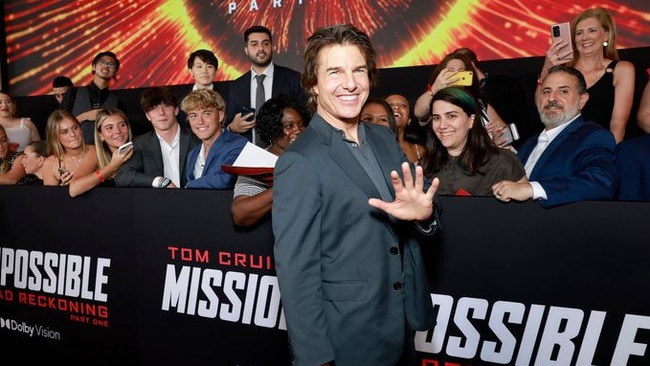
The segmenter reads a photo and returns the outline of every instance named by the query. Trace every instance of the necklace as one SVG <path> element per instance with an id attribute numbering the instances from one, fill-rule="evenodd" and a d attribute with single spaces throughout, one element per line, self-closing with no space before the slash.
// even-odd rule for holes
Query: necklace
<path id="1" fill-rule="evenodd" d="M 67 155 L 64 157 L 68 157 L 75 160 L 75 161 L 80 162 L 83 160 L 84 154 L 82 153 L 76 156 L 68 155 Z"/>

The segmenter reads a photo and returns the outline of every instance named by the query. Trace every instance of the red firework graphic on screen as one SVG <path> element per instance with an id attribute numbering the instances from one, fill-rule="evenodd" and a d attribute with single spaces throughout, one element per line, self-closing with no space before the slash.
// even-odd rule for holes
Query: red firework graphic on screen
<path id="1" fill-rule="evenodd" d="M 4 0 L 8 55 L 8 69 L 10 89 L 15 95 L 36 95 L 49 93 L 51 80 L 59 74 L 69 75 L 76 84 L 85 84 L 91 81 L 90 64 L 95 54 L 106 49 L 117 53 L 122 65 L 113 88 L 135 88 L 156 85 L 170 85 L 191 83 L 186 64 L 188 54 L 199 48 L 211 49 L 220 60 L 217 80 L 232 80 L 248 69 L 248 63 L 243 52 L 243 33 L 246 28 L 259 23 L 272 29 L 276 48 L 275 61 L 298 70 L 302 69 L 302 53 L 307 37 L 319 26 L 341 23 L 352 23 L 370 34 L 377 49 L 379 68 L 435 64 L 447 53 L 458 47 L 471 47 L 483 60 L 537 56 L 544 55 L 548 45 L 549 24 L 569 20 L 583 9 L 597 5 L 607 8 L 616 18 L 619 48 L 647 47 L 650 43 L 650 5 L 647 0 L 603 1 L 596 4 L 592 1 L 578 0 L 569 5 L 553 0 L 526 1 L 506 0 L 458 0 L 454 1 L 390 0 L 363 1 L 357 0 L 233 0 L 211 1 L 196 0 L 104 1 Z"/>

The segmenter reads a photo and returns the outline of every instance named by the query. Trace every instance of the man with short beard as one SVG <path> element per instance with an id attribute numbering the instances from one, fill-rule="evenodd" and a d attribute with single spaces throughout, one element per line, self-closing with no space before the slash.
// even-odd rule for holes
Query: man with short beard
<path id="1" fill-rule="evenodd" d="M 505 180 L 495 184 L 492 188 L 497 199 L 506 202 L 513 200 L 524 201 L 530 199 L 539 200 L 542 207 L 550 207 L 583 200 L 609 200 L 613 199 L 618 179 L 618 175 L 614 164 L 616 143 L 611 132 L 594 123 L 585 121 L 580 112 L 589 98 L 584 77 L 578 70 L 562 65 L 558 65 L 551 68 L 541 84 L 541 91 L 536 102 L 540 117 L 545 126 L 545 130 L 523 143 L 518 155 L 524 164 L 529 182 L 523 184 Z"/>
<path id="2" fill-rule="evenodd" d="M 234 133 L 238 133 L 260 146 L 265 147 L 269 145 L 269 141 L 259 141 L 255 132 L 255 113 L 250 112 L 251 108 L 258 110 L 265 101 L 283 94 L 295 99 L 302 107 L 306 107 L 306 97 L 301 84 L 301 74 L 294 70 L 273 63 L 273 42 L 270 30 L 265 27 L 257 25 L 249 28 L 244 32 L 244 50 L 251 63 L 251 70 L 247 72 L 232 82 L 226 103 L 228 107 L 227 112 L 228 130 Z M 257 94 L 259 87 L 258 78 L 263 85 L 263 98 L 258 101 Z"/>

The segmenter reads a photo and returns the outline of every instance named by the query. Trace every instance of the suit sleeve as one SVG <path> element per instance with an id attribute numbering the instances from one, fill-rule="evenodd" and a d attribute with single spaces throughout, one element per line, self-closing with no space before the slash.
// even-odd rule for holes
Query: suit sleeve
<path id="1" fill-rule="evenodd" d="M 329 340 L 322 290 L 321 255 L 321 226 L 323 211 L 316 169 L 305 157 L 293 151 L 286 151 L 280 157 L 276 165 L 273 193 L 272 223 L 275 238 L 274 253 L 284 312 L 287 320 L 287 326 L 293 352 L 297 364 L 320 364 L 334 360 L 334 352 Z"/>
<path id="2" fill-rule="evenodd" d="M 623 142 L 618 144 L 616 150 L 616 159 L 615 163 L 620 176 L 620 179 L 617 194 L 617 200 L 639 200 L 641 196 L 640 188 L 645 180 L 642 175 L 643 167 L 643 163 L 642 159 L 647 156 L 630 144 L 630 142 Z"/>
<path id="3" fill-rule="evenodd" d="M 550 178 L 537 180 L 542 186 L 546 192 L 548 199 L 539 201 L 542 207 L 551 207 L 567 203 L 585 200 L 612 200 L 618 183 L 618 174 L 614 163 L 615 157 L 614 151 L 616 146 L 613 136 L 607 129 L 597 129 L 591 135 L 583 140 L 572 155 L 562 159 L 568 159 L 568 164 L 571 170 L 563 174 L 555 174 Z"/>
<path id="4" fill-rule="evenodd" d="M 223 150 L 218 152 L 219 156 L 209 158 L 208 166 L 204 171 L 202 176 L 198 179 L 190 180 L 193 175 L 193 171 L 194 167 L 192 163 L 196 163 L 196 159 L 188 160 L 186 167 L 186 174 L 188 177 L 187 188 L 200 189 L 233 189 L 237 176 L 227 173 L 221 169 L 221 164 L 231 164 L 236 160 L 246 143 L 245 138 L 237 137 L 242 140 L 227 143 L 220 146 L 213 146 L 212 149 Z"/>
<path id="5" fill-rule="evenodd" d="M 152 184 L 155 177 L 144 173 L 144 152 L 138 144 L 134 141 L 134 153 L 132 157 L 120 167 L 114 180 L 117 187 L 152 187 Z"/>

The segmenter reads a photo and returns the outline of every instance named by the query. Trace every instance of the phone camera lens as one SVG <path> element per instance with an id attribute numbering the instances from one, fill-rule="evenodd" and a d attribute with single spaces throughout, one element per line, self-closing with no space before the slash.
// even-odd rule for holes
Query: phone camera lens
<path id="1" fill-rule="evenodd" d="M 553 33 L 554 37 L 559 37 L 560 35 L 560 31 L 558 26 L 554 26 L 556 27 L 553 27 Z"/>

